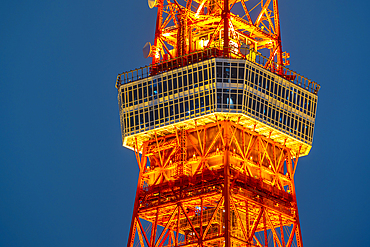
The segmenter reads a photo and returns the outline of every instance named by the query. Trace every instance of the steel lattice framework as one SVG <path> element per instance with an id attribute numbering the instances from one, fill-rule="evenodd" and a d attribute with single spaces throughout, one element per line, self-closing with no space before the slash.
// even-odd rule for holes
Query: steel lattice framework
<path id="1" fill-rule="evenodd" d="M 282 247 L 303 246 L 300 227 L 294 179 L 299 157 L 307 155 L 311 151 L 319 88 L 318 84 L 286 68 L 288 53 L 282 53 L 278 5 L 277 0 L 196 0 L 192 1 L 170 0 L 149 0 L 149 7 L 158 7 L 154 45 L 144 46 L 144 56 L 152 56 L 152 65 L 119 74 L 116 81 L 120 111 L 123 145 L 133 150 L 140 170 L 127 247 L 226 247 L 277 246 Z"/>
<path id="2" fill-rule="evenodd" d="M 299 155 L 283 145 L 277 144 L 270 139 L 230 121 L 225 120 L 188 130 L 179 130 L 173 134 L 146 141 L 139 147 L 135 151 L 140 170 L 138 188 L 130 234 L 129 246 L 133 246 L 136 233 L 142 246 L 223 246 L 228 241 L 228 246 L 262 246 L 261 242 L 279 246 L 291 246 L 294 239 L 300 247 L 300 232 L 297 207 L 294 189 L 294 176 Z M 142 219 L 149 223 L 150 234 L 144 230 Z"/>
<path id="3" fill-rule="evenodd" d="M 258 1 L 252 0 L 247 1 L 243 0 L 196 0 L 192 1 L 170 0 L 156 0 L 155 5 L 158 9 L 154 44 L 149 55 L 153 57 L 153 64 L 157 63 L 161 61 L 183 56 L 191 53 L 209 48 L 216 47 L 223 50 L 224 57 L 232 57 L 242 47 L 247 47 L 256 51 L 267 51 L 264 55 L 268 56 L 271 61 L 276 61 L 278 65 L 288 65 L 288 61 L 283 61 L 283 58 L 288 58 L 289 54 L 282 52 L 279 17 L 278 4 L 277 0 Z M 265 66 L 271 68 L 272 64 L 270 63 Z"/>

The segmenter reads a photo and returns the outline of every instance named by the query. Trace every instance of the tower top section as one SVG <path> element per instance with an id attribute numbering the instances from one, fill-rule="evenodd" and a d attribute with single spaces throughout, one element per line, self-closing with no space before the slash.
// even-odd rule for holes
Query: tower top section
<path id="1" fill-rule="evenodd" d="M 117 79 L 118 97 L 120 108 L 123 146 L 133 149 L 141 146 L 145 141 L 169 135 L 176 136 L 179 130 L 193 129 L 210 124 L 217 124 L 221 121 L 226 120 L 243 127 L 247 131 L 252 131 L 286 146 L 301 156 L 308 154 L 311 149 L 317 102 L 317 93 L 319 85 L 299 75 L 284 68 L 285 73 L 292 73 L 288 76 L 295 79 L 288 80 L 263 68 L 261 64 L 257 64 L 253 61 L 239 59 L 215 57 L 194 63 L 199 59 L 198 54 L 193 54 L 194 58 L 185 61 L 187 65 L 183 65 L 173 62 L 173 66 L 168 68 L 151 66 L 120 74 Z M 156 73 L 152 73 L 155 67 Z"/>
<path id="2" fill-rule="evenodd" d="M 282 72 L 278 65 L 288 65 L 289 54 L 282 52 L 279 17 L 278 0 L 181 0 L 148 0 L 149 7 L 153 8 L 157 8 L 157 15 L 154 46 L 147 43 L 144 49 L 144 57 L 152 57 L 152 64 L 161 63 L 179 57 L 185 56 L 189 54 L 211 48 L 217 48 L 222 53 L 224 58 L 231 58 L 247 56 L 250 49 L 268 57 L 270 62 L 265 65 L 266 69 L 273 70 L 281 74 Z"/>
<path id="3" fill-rule="evenodd" d="M 278 5 L 277 0 L 187 0 L 148 0 L 149 7 L 158 9 L 154 44 L 147 43 L 143 50 L 144 57 L 152 57 L 152 65 L 119 74 L 116 83 L 120 108 L 123 146 L 134 149 L 151 139 L 177 134 L 181 131 L 219 123 L 221 121 L 230 121 L 252 132 L 268 138 L 292 150 L 299 155 L 307 155 L 311 149 L 316 112 L 318 84 L 285 67 L 289 54 L 282 52 L 280 30 Z"/>

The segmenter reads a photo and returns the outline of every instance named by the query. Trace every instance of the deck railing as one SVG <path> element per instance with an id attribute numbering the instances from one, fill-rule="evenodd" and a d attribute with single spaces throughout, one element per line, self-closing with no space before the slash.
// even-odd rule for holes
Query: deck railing
<path id="1" fill-rule="evenodd" d="M 306 78 L 294 71 L 289 69 L 284 66 L 280 65 L 264 56 L 262 54 L 251 49 L 244 55 L 238 52 L 233 52 L 236 48 L 229 48 L 230 52 L 229 55 L 224 56 L 224 51 L 218 48 L 213 47 L 205 50 L 195 52 L 182 56 L 167 60 L 161 61 L 161 62 L 118 74 L 116 82 L 116 87 L 118 88 L 122 85 L 169 71 L 189 65 L 193 64 L 213 58 L 219 58 L 236 59 L 247 60 L 264 68 L 276 74 L 316 95 L 320 89 L 320 85 L 313 81 Z"/>

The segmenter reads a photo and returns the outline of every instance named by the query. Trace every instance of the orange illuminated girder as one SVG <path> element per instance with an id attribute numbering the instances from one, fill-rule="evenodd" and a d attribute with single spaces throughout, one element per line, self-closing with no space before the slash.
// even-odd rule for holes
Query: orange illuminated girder
<path id="1" fill-rule="evenodd" d="M 302 246 L 300 229 L 294 184 L 294 176 L 299 156 L 285 146 L 277 143 L 268 138 L 228 120 L 224 120 L 187 130 L 177 130 L 175 134 L 164 136 L 158 136 L 135 147 L 140 172 L 129 238 L 128 247 L 136 246 L 145 247 L 178 246 L 293 246 Z"/>
<path id="2" fill-rule="evenodd" d="M 223 51 L 225 57 L 231 57 L 241 54 L 240 50 L 243 44 L 248 46 L 251 49 L 260 52 L 266 51 L 265 56 L 268 56 L 271 62 L 266 64 L 266 68 L 272 69 L 274 60 L 278 66 L 289 63 L 283 61 L 280 30 L 278 0 L 156 0 L 157 14 L 157 18 L 154 44 L 151 48 L 150 56 L 153 57 L 152 63 L 154 64 L 177 57 L 184 56 L 190 53 L 208 48 L 216 47 Z"/>

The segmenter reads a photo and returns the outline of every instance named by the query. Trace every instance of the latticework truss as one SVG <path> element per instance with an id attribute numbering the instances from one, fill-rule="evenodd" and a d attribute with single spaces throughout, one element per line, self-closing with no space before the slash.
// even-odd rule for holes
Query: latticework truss
<path id="1" fill-rule="evenodd" d="M 283 55 L 281 43 L 278 4 L 278 0 L 263 0 L 259 1 L 253 0 L 168 0 L 157 0 L 155 5 L 158 10 L 154 44 L 149 55 L 153 57 L 153 64 L 157 63 L 161 61 L 183 56 L 191 53 L 209 48 L 217 48 L 223 51 L 225 57 L 231 57 L 246 53 L 241 50 L 248 48 L 259 52 L 263 52 L 265 56 L 269 57 L 270 61 L 275 61 L 279 65 L 287 65 L 289 61 L 283 60 Z M 289 58 L 288 54 L 284 53 L 284 58 Z M 271 62 L 268 66 L 272 66 Z"/>
<path id="2" fill-rule="evenodd" d="M 135 150 L 140 172 L 134 211 L 132 221 L 128 246 L 152 247 L 175 246 L 302 246 L 294 184 L 294 175 L 298 160 L 298 154 L 285 146 L 255 132 L 230 121 L 219 121 L 191 129 L 179 130 L 174 134 L 154 138 L 145 142 Z"/>

